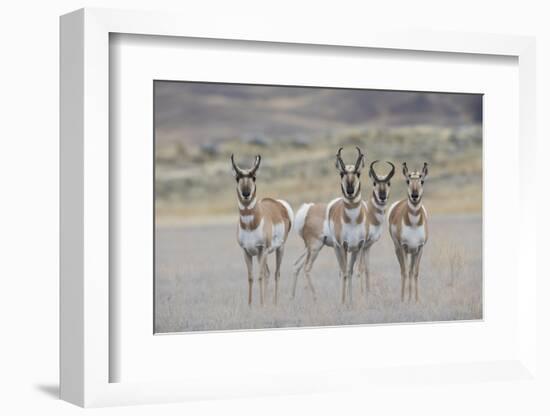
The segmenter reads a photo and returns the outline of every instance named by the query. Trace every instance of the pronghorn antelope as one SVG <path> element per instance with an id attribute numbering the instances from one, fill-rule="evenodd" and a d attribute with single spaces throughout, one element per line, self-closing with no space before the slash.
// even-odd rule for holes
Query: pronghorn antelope
<path id="1" fill-rule="evenodd" d="M 359 155 L 355 165 L 345 165 L 341 157 L 341 147 L 338 152 L 336 159 L 336 165 L 341 177 L 341 188 L 343 197 L 329 203 L 327 210 L 328 226 L 339 266 L 342 279 L 342 303 L 346 303 L 346 285 L 348 290 L 349 299 L 352 303 L 352 278 L 357 257 L 361 251 L 366 239 L 366 220 L 367 214 L 365 205 L 361 198 L 360 170 L 364 165 L 364 156 L 357 146 Z M 350 255 L 348 260 L 348 252 Z"/>
<path id="2" fill-rule="evenodd" d="M 380 238 L 382 231 L 384 221 L 386 205 L 389 198 L 391 182 L 390 181 L 395 172 L 395 166 L 389 161 L 385 162 L 392 168 L 386 176 L 379 177 L 373 167 L 380 161 L 376 160 L 370 164 L 369 172 L 369 176 L 373 183 L 373 190 L 371 196 L 367 202 L 363 201 L 366 207 L 367 216 L 366 227 L 366 239 L 363 247 L 362 254 L 359 260 L 359 276 L 361 283 L 361 291 L 363 294 L 363 281 L 360 277 L 364 274 L 366 292 L 365 293 L 366 297 L 370 290 L 370 268 L 369 261 L 371 248 Z"/>
<path id="3" fill-rule="evenodd" d="M 260 154 L 256 157 L 254 165 L 251 169 L 242 169 L 236 165 L 233 154 L 231 156 L 232 167 L 237 184 L 237 194 L 239 210 L 239 221 L 237 235 L 238 244 L 242 247 L 247 268 L 249 289 L 248 294 L 248 304 L 251 305 L 252 301 L 253 271 L 253 257 L 257 256 L 259 268 L 259 282 L 260 304 L 264 304 L 264 293 L 266 288 L 269 271 L 267 264 L 267 255 L 275 250 L 276 256 L 275 285 L 274 303 L 277 304 L 278 288 L 281 262 L 283 257 L 285 243 L 293 221 L 293 210 L 286 201 L 267 198 L 257 201 L 256 194 L 256 173 L 259 167 L 261 159 Z"/>
<path id="4" fill-rule="evenodd" d="M 364 156 L 357 146 L 359 155 L 355 165 L 345 166 L 341 158 L 342 147 L 338 152 L 336 158 L 336 166 L 341 176 L 341 189 L 344 197 L 336 198 L 328 204 L 324 203 L 307 203 L 302 205 L 296 215 L 296 230 L 304 240 L 305 250 L 295 263 L 292 298 L 295 294 L 299 272 L 303 269 L 310 289 L 315 300 L 315 292 L 310 273 L 314 263 L 319 253 L 324 246 L 334 247 L 333 229 L 338 230 L 338 244 L 345 242 L 346 247 L 352 248 L 359 244 L 361 239 L 361 231 L 355 237 L 352 230 L 356 222 L 365 218 L 361 205 L 356 202 L 360 200 L 360 183 L 359 178 L 361 169 L 364 165 Z M 342 239 L 345 235 L 352 240 L 350 245 L 348 240 Z M 346 214 L 346 220 L 342 225 L 340 221 Z M 345 273 L 341 271 L 340 275 L 345 277 Z M 345 294 L 343 294 L 343 303 L 345 300 Z M 337 225 L 333 220 L 337 218 Z"/>
<path id="5" fill-rule="evenodd" d="M 415 292 L 415 300 L 418 301 L 418 284 L 419 266 L 424 246 L 428 239 L 427 212 L 422 203 L 424 181 L 428 173 L 428 164 L 424 163 L 422 171 L 409 172 L 406 163 L 403 163 L 403 172 L 408 188 L 408 198 L 394 203 L 390 208 L 388 214 L 389 231 L 395 246 L 395 251 L 401 268 L 401 300 L 404 301 L 406 280 L 409 280 L 408 297 L 410 301 L 412 294 L 412 284 L 414 278 Z"/>

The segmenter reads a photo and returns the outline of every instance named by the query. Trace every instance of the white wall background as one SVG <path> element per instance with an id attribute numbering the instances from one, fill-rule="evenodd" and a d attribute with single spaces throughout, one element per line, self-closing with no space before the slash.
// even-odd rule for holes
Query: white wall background
<path id="1" fill-rule="evenodd" d="M 0 321 L 1 325 L 0 360 L 0 413 L 5 414 L 20 414 L 40 411 L 44 414 L 71 414 L 81 410 L 56 399 L 58 378 L 58 71 L 58 16 L 81 7 L 108 7 L 142 9 L 177 10 L 195 14 L 207 26 L 211 12 L 229 18 L 245 14 L 251 18 L 280 21 L 282 31 L 289 20 L 302 23 L 306 31 L 309 24 L 324 25 L 327 31 L 382 25 L 480 32 L 536 35 L 538 40 L 538 147 L 539 189 L 547 189 L 542 167 L 549 149 L 550 128 L 546 120 L 550 115 L 550 15 L 544 1 L 465 0 L 452 2 L 422 0 L 382 1 L 273 1 L 268 2 L 232 0 L 228 2 L 203 0 L 194 2 L 153 0 L 70 1 L 66 0 L 13 0 L 0 5 L 1 56 L 0 69 L 0 271 Z M 548 414 L 550 404 L 544 399 L 550 388 L 536 390 L 528 383 L 522 386 L 499 383 L 480 386 L 446 385 L 402 389 L 398 386 L 388 387 L 386 394 L 371 397 L 367 391 L 361 396 L 342 393 L 319 396 L 241 400 L 96 410 L 99 414 L 147 414 L 151 412 L 171 414 L 245 414 L 318 413 L 433 414 Z M 547 319 L 539 324 L 542 350 L 539 358 L 548 376 L 549 326 Z M 547 209 L 541 199 L 538 207 L 539 217 L 548 231 Z M 549 281 L 538 287 L 540 302 L 550 287 Z M 539 232 L 539 253 L 543 255 L 542 247 L 544 231 Z"/>

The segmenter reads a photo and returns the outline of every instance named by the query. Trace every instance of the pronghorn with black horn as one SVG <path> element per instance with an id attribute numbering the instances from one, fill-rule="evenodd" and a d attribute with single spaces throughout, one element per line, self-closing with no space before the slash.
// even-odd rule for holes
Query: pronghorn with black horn
<path id="1" fill-rule="evenodd" d="M 266 198 L 257 201 L 256 194 L 256 173 L 259 167 L 261 159 L 260 155 L 256 156 L 254 166 L 250 169 L 242 169 L 235 163 L 233 154 L 231 156 L 232 167 L 237 184 L 237 194 L 239 210 L 239 221 L 237 235 L 237 240 L 243 251 L 248 274 L 248 304 L 251 305 L 252 301 L 253 273 L 253 257 L 257 256 L 259 268 L 259 282 L 260 304 L 264 304 L 264 296 L 269 270 L 267 264 L 267 256 L 275 250 L 276 256 L 275 285 L 274 303 L 277 304 L 278 288 L 280 269 L 284 251 L 284 245 L 287 239 L 293 220 L 293 210 L 286 201 Z"/>
<path id="2" fill-rule="evenodd" d="M 363 286 L 366 290 L 365 295 L 367 296 L 370 290 L 370 248 L 380 239 L 385 218 L 385 213 L 387 202 L 389 198 L 391 182 L 390 181 L 395 172 L 395 167 L 390 161 L 385 161 L 391 168 L 387 175 L 381 177 L 376 173 L 374 166 L 380 161 L 376 160 L 370 164 L 369 172 L 369 176 L 373 183 L 373 191 L 368 201 L 364 202 L 367 211 L 366 232 L 366 240 L 363 246 L 362 254 L 359 260 L 358 274 L 361 281 L 361 291 L 363 294 Z M 365 284 L 363 285 L 362 275 L 364 274 Z"/>
<path id="3" fill-rule="evenodd" d="M 332 208 L 338 203 L 344 200 L 340 197 L 333 200 L 329 203 L 311 203 L 303 204 L 296 214 L 296 229 L 299 235 L 303 238 L 305 246 L 305 250 L 294 264 L 294 283 L 292 289 L 292 297 L 296 296 L 296 285 L 298 281 L 298 276 L 303 268 L 308 284 L 315 300 L 315 288 L 311 279 L 311 270 L 315 261 L 321 250 L 324 246 L 334 247 L 334 241 L 330 223 L 331 219 L 329 215 Z M 364 156 L 359 148 L 357 147 L 359 155 L 357 161 L 354 165 L 345 166 L 341 156 L 342 148 L 339 149 L 336 158 L 336 167 L 340 173 L 341 179 L 340 185 L 344 199 L 360 200 L 361 196 L 361 185 L 359 179 L 361 169 L 364 165 Z M 342 279 L 345 273 L 340 272 Z"/>
<path id="4" fill-rule="evenodd" d="M 395 246 L 395 251 L 401 268 L 401 300 L 404 301 L 406 281 L 409 280 L 408 293 L 408 300 L 412 298 L 412 285 L 414 279 L 415 293 L 415 300 L 418 301 L 418 286 L 419 266 L 424 246 L 428 239 L 428 233 L 427 212 L 422 203 L 424 181 L 428 173 L 428 164 L 424 163 L 422 171 L 409 172 L 406 163 L 403 163 L 403 174 L 406 179 L 408 198 L 394 203 L 390 208 L 388 213 L 389 231 Z"/>
<path id="5" fill-rule="evenodd" d="M 336 166 L 341 175 L 341 188 L 344 198 L 340 197 L 335 199 L 329 203 L 306 203 L 301 206 L 296 215 L 295 228 L 304 241 L 305 246 L 305 250 L 295 263 L 292 297 L 295 297 L 298 275 L 303 268 L 308 284 L 315 300 L 316 295 L 310 272 L 317 257 L 321 250 L 325 246 L 334 247 L 334 241 L 331 226 L 331 218 L 329 214 L 333 207 L 345 200 L 360 201 L 360 185 L 359 178 L 361 169 L 364 165 L 364 156 L 357 146 L 359 156 L 355 165 L 345 166 L 341 158 L 342 147 L 337 153 Z M 341 272 L 340 275 L 342 278 L 346 274 Z M 349 225 L 346 225 L 346 229 L 349 229 Z M 338 212 L 341 211 L 339 207 Z"/>
<path id="6" fill-rule="evenodd" d="M 327 208 L 328 224 L 335 252 L 340 269 L 340 275 L 342 279 L 342 293 L 341 297 L 342 303 L 346 303 L 346 285 L 350 304 L 352 300 L 352 279 L 357 258 L 361 251 L 366 240 L 366 226 L 367 216 L 366 207 L 361 198 L 361 188 L 360 175 L 365 157 L 357 146 L 358 156 L 355 165 L 345 165 L 341 157 L 341 147 L 336 155 L 336 165 L 341 178 L 341 188 L 343 197 L 331 202 Z"/>

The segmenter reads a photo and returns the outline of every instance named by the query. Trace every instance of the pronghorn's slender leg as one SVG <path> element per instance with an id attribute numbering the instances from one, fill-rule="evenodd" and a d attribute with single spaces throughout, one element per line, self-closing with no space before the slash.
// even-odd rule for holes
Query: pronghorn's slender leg
<path id="1" fill-rule="evenodd" d="M 366 253 L 366 249 L 365 249 L 361 251 L 361 252 L 359 260 L 358 269 L 357 275 L 360 281 L 360 293 L 363 294 L 364 292 L 364 283 L 362 279 L 362 276 L 365 271 L 365 263 L 366 257 L 365 259 Z"/>
<path id="2" fill-rule="evenodd" d="M 307 253 L 307 247 L 302 254 L 300 256 L 295 262 L 294 264 L 296 267 L 299 263 L 301 264 L 300 268 L 303 267 L 304 261 L 303 261 Z"/>
<path id="3" fill-rule="evenodd" d="M 284 246 L 280 246 L 276 251 L 276 267 L 274 279 L 275 279 L 275 288 L 274 299 L 274 303 L 276 306 L 278 299 L 278 289 L 280 274 L 280 268 L 284 252 Z"/>
<path id="4" fill-rule="evenodd" d="M 406 256 L 405 252 L 403 248 L 397 244 L 395 244 L 395 251 L 399 262 L 401 275 L 401 301 L 404 301 L 405 292 L 406 276 Z"/>
<path id="5" fill-rule="evenodd" d="M 263 305 L 264 303 L 264 286 L 263 282 L 265 271 L 265 266 L 267 259 L 267 249 L 262 248 L 260 249 L 259 250 L 258 256 L 259 268 L 260 271 L 259 276 L 259 284 L 260 300 L 260 304 Z"/>
<path id="6" fill-rule="evenodd" d="M 264 283 L 264 293 L 267 293 L 268 286 L 269 286 L 270 275 L 270 271 L 267 260 L 265 264 Z"/>
<path id="7" fill-rule="evenodd" d="M 305 267 L 305 273 L 308 285 L 312 293 L 313 299 L 316 300 L 316 294 L 314 286 L 312 282 L 311 275 L 311 270 L 315 261 L 321 250 L 324 245 L 321 244 L 311 250 L 308 256 Z"/>
<path id="8" fill-rule="evenodd" d="M 297 284 L 298 276 L 300 272 L 306 263 L 307 257 L 309 253 L 309 248 L 306 248 L 305 250 L 296 261 L 294 264 L 295 268 L 294 269 L 294 276 L 292 291 L 292 298 L 295 298 Z"/>
<path id="9" fill-rule="evenodd" d="M 418 282 L 419 270 L 419 266 L 423 251 L 423 246 L 420 246 L 417 253 L 416 262 L 414 270 L 415 293 L 415 301 L 417 302 L 419 301 L 418 290 Z"/>
<path id="10" fill-rule="evenodd" d="M 353 284 L 353 279 L 352 279 L 354 271 L 354 267 L 357 259 L 357 256 L 362 252 L 362 248 L 360 248 L 360 249 L 352 251 L 350 255 L 350 259 L 348 264 L 347 275 L 347 283 L 348 285 L 349 301 L 351 305 L 353 302 L 352 294 L 353 288 L 352 290 Z"/>
<path id="11" fill-rule="evenodd" d="M 267 296 L 267 289 L 269 286 L 270 272 L 268 263 L 266 258 L 264 272 L 264 295 Z"/>
<path id="12" fill-rule="evenodd" d="M 340 274 L 342 283 L 342 298 L 341 296 L 342 303 L 345 303 L 346 278 L 346 259 L 347 255 L 343 248 L 335 246 L 334 249 L 336 255 L 340 270 Z"/>
<path id="13" fill-rule="evenodd" d="M 410 253 L 410 259 L 408 275 L 409 279 L 409 283 L 408 300 L 411 301 L 412 297 L 412 288 L 414 275 L 415 267 L 417 261 L 418 253 L 417 251 L 414 251 Z"/>
<path id="14" fill-rule="evenodd" d="M 364 248 L 363 253 L 363 261 L 365 285 L 365 298 L 367 298 L 369 294 L 370 290 L 370 249 L 371 247 L 372 246 L 368 245 Z"/>
<path id="15" fill-rule="evenodd" d="M 248 305 L 251 306 L 252 300 L 253 275 L 253 257 L 245 250 L 243 250 L 245 261 L 247 267 L 248 279 L 249 290 L 248 291 Z"/>

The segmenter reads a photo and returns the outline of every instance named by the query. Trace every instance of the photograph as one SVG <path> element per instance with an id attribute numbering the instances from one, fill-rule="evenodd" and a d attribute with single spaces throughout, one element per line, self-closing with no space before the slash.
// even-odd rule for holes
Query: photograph
<path id="1" fill-rule="evenodd" d="M 220 83 L 154 80 L 154 333 L 166 333 L 458 321 L 483 320 L 482 230 L 483 160 L 483 94 Z"/>

